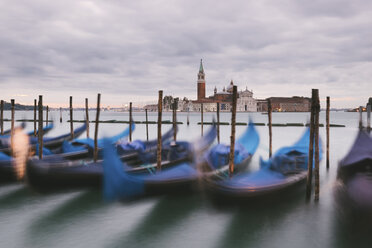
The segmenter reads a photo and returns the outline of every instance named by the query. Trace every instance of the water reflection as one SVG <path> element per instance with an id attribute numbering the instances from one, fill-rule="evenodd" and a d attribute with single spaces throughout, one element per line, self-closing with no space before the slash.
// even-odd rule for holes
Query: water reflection
<path id="1" fill-rule="evenodd" d="M 28 229 L 32 238 L 35 235 L 44 235 L 54 233 L 59 230 L 63 227 L 67 228 L 72 227 L 72 223 L 82 218 L 86 217 L 90 213 L 95 210 L 103 206 L 101 194 L 99 191 L 84 191 L 80 192 L 71 199 L 66 200 L 59 205 L 54 209 L 50 210 L 45 214 L 33 221 Z"/>
<path id="2" fill-rule="evenodd" d="M 201 202 L 200 195 L 187 195 L 171 196 L 166 196 L 161 198 L 139 225 L 134 228 L 131 232 L 123 234 L 107 247 L 142 247 L 146 246 L 151 247 L 155 247 L 158 240 L 169 235 L 169 231 L 175 226 L 179 225 L 181 221 L 193 213 L 197 208 L 201 206 Z"/>
<path id="3" fill-rule="evenodd" d="M 235 212 L 231 222 L 226 228 L 226 231 L 218 243 L 220 247 L 257 247 L 257 243 L 259 243 L 262 234 L 268 234 L 279 225 L 286 216 L 292 213 L 293 209 L 300 204 L 304 204 L 305 202 L 303 190 L 302 193 L 298 191 L 280 198 L 276 197 L 249 201 L 240 204 L 231 206 L 230 209 L 235 206 Z"/>
<path id="4" fill-rule="evenodd" d="M 334 191 L 335 207 L 332 230 L 334 231 L 334 236 L 337 237 L 334 241 L 334 247 L 371 247 L 372 243 L 372 210 L 366 211 L 360 208 L 356 205 L 352 203 L 343 184 L 338 183 Z"/>
<path id="5" fill-rule="evenodd" d="M 0 209 L 11 209 L 24 203 L 29 202 L 31 194 L 31 190 L 23 185 L 14 189 L 11 189 L 11 191 L 4 194 L 0 197 Z"/>

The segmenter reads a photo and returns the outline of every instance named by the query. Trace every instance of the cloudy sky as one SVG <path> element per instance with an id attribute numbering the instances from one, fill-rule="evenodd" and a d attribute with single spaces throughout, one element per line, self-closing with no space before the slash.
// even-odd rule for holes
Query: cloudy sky
<path id="1" fill-rule="evenodd" d="M 312 88 L 318 88 L 322 99 L 330 95 L 332 107 L 351 107 L 363 105 L 372 94 L 372 1 L 366 0 L 311 0 L 281 0 L 265 1 L 233 0 L 225 1 L 177 0 L 159 1 L 155 0 L 141 1 L 106 0 L 88 1 L 67 0 L 61 1 L 39 0 L 0 0 L 0 73 L 1 99 L 15 98 L 17 102 L 32 104 L 39 94 L 44 95 L 44 102 L 52 106 L 67 105 L 69 95 L 73 96 L 75 105 L 82 105 L 86 96 L 91 102 L 95 101 L 97 92 L 101 92 L 103 105 L 120 106 L 130 101 L 141 103 L 156 100 L 158 90 L 163 89 L 165 94 L 196 99 L 196 83 L 199 61 L 203 59 L 207 85 L 207 95 L 211 95 L 215 86 L 220 90 L 232 79 L 238 87 L 252 89 L 256 98 L 275 96 L 310 96 Z"/>

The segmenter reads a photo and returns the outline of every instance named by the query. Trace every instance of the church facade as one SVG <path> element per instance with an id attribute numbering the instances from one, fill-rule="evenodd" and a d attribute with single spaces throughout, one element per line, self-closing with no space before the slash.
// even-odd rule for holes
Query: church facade
<path id="1" fill-rule="evenodd" d="M 217 111 L 217 102 L 220 106 L 220 111 L 231 111 L 232 99 L 232 94 L 234 83 L 232 80 L 226 88 L 224 87 L 222 91 L 218 92 L 216 86 L 213 95 L 206 97 L 206 85 L 205 74 L 202 61 L 201 59 L 198 75 L 197 73 L 197 100 L 191 101 L 191 105 L 192 106 L 188 105 L 190 111 L 201 111 L 201 107 L 203 106 L 203 111 Z M 249 91 L 247 88 L 243 91 L 238 91 L 237 107 L 237 111 L 244 112 L 257 112 L 257 103 L 253 96 L 253 91 Z"/>

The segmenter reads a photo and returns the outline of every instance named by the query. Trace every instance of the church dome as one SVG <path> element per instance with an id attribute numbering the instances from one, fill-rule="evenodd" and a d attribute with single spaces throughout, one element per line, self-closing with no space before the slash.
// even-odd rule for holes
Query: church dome
<path id="1" fill-rule="evenodd" d="M 233 90 L 233 85 L 234 87 L 233 81 L 232 79 L 230 83 L 227 87 L 227 92 L 232 92 Z"/>

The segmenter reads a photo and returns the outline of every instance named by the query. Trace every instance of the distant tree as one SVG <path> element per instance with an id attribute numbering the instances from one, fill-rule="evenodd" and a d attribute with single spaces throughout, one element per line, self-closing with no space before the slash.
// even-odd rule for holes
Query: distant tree
<path id="1" fill-rule="evenodd" d="M 170 107 L 173 101 L 173 97 L 171 96 L 164 96 L 163 101 L 163 109 L 170 109 Z"/>
<path id="2" fill-rule="evenodd" d="M 172 108 L 171 108 L 172 110 L 174 105 L 177 111 L 178 107 L 179 98 L 178 97 L 173 99 Z"/>

